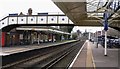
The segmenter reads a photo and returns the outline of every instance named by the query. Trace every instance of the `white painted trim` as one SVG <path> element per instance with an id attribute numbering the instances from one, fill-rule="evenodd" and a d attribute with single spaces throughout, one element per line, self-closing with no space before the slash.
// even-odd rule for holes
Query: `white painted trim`
<path id="1" fill-rule="evenodd" d="M 79 55 L 83 49 L 85 45 L 85 44 L 87 41 L 87 39 L 77 54 L 73 61 L 70 65 L 68 69 L 72 69 L 71 68 L 75 62 Z"/>

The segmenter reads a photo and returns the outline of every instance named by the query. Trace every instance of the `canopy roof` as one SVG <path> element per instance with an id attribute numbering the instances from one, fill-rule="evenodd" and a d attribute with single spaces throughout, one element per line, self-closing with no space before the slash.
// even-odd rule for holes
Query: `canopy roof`
<path id="1" fill-rule="evenodd" d="M 66 15 L 73 21 L 75 25 L 82 26 L 103 26 L 104 19 L 105 18 L 103 17 L 105 12 L 106 10 L 109 16 L 108 17 L 108 22 L 110 27 L 115 27 L 120 28 L 120 0 L 53 0 L 53 1 L 65 14 Z"/>

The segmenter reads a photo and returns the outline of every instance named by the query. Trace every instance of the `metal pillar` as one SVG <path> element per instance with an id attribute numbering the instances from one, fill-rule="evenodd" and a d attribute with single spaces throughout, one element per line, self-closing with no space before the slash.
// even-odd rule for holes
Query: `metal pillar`
<path id="1" fill-rule="evenodd" d="M 54 42 L 54 36 L 53 38 L 54 35 L 53 34 L 49 35 L 51 36 L 52 42 Z"/>
<path id="2" fill-rule="evenodd" d="M 105 31 L 105 46 L 104 50 L 105 48 L 104 52 L 104 56 L 107 56 L 107 31 Z"/>
<path id="3" fill-rule="evenodd" d="M 98 48 L 98 31 L 96 31 L 96 48 Z"/>
<path id="4" fill-rule="evenodd" d="M 90 41 L 91 37 L 90 38 L 91 34 L 89 31 L 89 36 L 88 38 Z"/>
<path id="5" fill-rule="evenodd" d="M 34 38 L 34 34 L 32 32 L 31 34 L 31 38 L 32 36 L 31 40 L 31 44 L 33 44 L 34 40 L 33 36 Z"/>
<path id="6" fill-rule="evenodd" d="M 41 34 L 37 33 L 38 39 L 38 45 L 41 43 L 39 42 L 40 40 L 40 35 Z"/>
<path id="7" fill-rule="evenodd" d="M 104 18 L 104 24 L 105 36 L 105 46 L 104 50 L 105 48 L 104 52 L 104 56 L 107 56 L 107 32 L 109 25 L 108 24 L 108 20 L 109 14 L 106 10 L 103 16 Z"/>

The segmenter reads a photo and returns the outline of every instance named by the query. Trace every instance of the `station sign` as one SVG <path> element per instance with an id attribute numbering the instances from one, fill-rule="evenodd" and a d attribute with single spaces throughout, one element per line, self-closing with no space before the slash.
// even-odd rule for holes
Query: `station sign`
<path id="1" fill-rule="evenodd" d="M 106 19 L 104 22 L 104 30 L 107 31 L 108 29 L 108 21 Z"/>
<path id="2" fill-rule="evenodd" d="M 104 30 L 107 31 L 108 29 L 108 19 L 109 15 L 108 12 L 105 12 L 103 16 L 104 18 L 104 23 L 103 21 L 104 25 Z"/>

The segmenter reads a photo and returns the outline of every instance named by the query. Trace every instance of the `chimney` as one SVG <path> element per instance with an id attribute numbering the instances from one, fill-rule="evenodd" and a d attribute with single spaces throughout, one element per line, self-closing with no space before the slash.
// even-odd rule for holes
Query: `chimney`
<path id="1" fill-rule="evenodd" d="M 28 15 L 32 15 L 32 8 L 29 8 L 28 11 Z"/>

